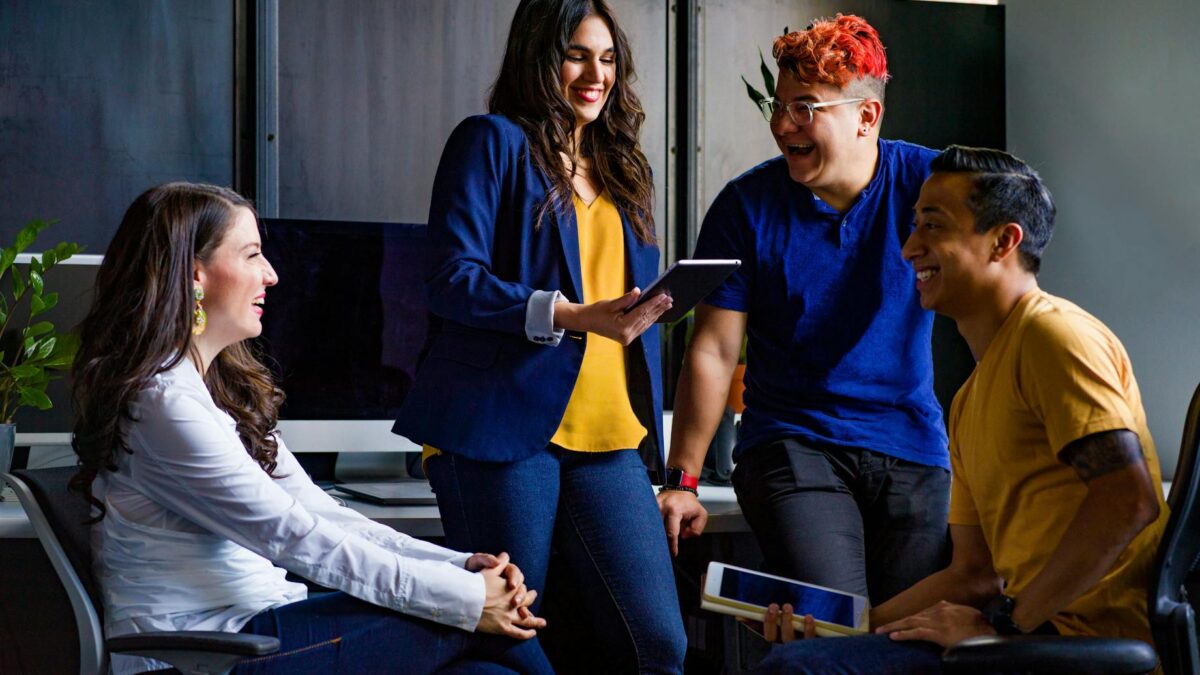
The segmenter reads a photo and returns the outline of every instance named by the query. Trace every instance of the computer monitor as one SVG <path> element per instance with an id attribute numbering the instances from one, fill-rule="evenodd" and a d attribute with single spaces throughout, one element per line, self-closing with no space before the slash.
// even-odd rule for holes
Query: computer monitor
<path id="1" fill-rule="evenodd" d="M 59 332 L 74 331 L 90 309 L 95 278 L 103 259 L 101 255 L 80 254 L 58 264 L 45 274 L 45 291 L 58 293 L 58 304 L 35 319 L 50 321 Z M 15 417 L 17 428 L 17 445 L 69 445 L 74 424 L 74 409 L 67 371 L 53 371 L 53 375 L 63 378 L 51 382 L 47 389 L 47 394 L 53 403 L 53 408 L 44 411 L 29 407 L 20 408 Z M 10 354 L 22 327 L 10 324 L 9 329 L 0 340 L 0 348 Z M 18 255 L 15 265 L 27 276 L 31 254 Z M 20 304 L 27 307 L 27 299 Z M 6 274 L 4 284 L 9 282 Z"/>
<path id="2" fill-rule="evenodd" d="M 390 431 L 399 406 L 410 389 L 429 329 L 424 284 L 427 256 L 425 225 L 264 218 L 264 253 L 279 274 L 279 284 L 267 291 L 260 348 L 286 395 L 279 428 L 292 452 L 416 452 L 421 448 Z"/>

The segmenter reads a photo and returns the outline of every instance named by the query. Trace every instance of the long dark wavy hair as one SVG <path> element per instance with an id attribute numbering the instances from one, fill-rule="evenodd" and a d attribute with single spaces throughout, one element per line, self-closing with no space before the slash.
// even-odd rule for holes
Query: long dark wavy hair
<path id="1" fill-rule="evenodd" d="M 604 20 L 613 36 L 616 66 L 615 80 L 600 117 L 584 128 L 578 155 L 590 158 L 601 186 L 607 189 L 615 205 L 628 216 L 636 236 L 647 243 L 655 240 L 653 217 L 654 191 L 649 163 L 639 147 L 640 128 L 645 118 L 641 103 L 631 87 L 635 74 L 629 42 L 604 0 L 521 0 L 511 25 L 502 66 L 488 101 L 489 113 L 506 115 L 525 131 L 534 164 L 550 179 L 549 197 L 538 212 L 538 225 L 551 208 L 565 214 L 572 206 L 574 161 L 575 112 L 564 95 L 560 72 L 572 34 L 585 18 L 595 15 Z M 563 163 L 560 152 L 572 157 L 570 167 Z"/>
<path id="2" fill-rule="evenodd" d="M 80 328 L 81 343 L 71 372 L 77 413 L 72 447 L 80 459 L 80 470 L 71 480 L 71 488 L 82 493 L 104 515 L 106 507 L 92 496 L 91 485 L 101 470 L 115 471 L 117 451 L 132 452 L 122 434 L 123 423 L 133 419 L 129 405 L 156 374 L 169 370 L 189 355 L 199 361 L 191 330 L 194 310 L 193 264 L 208 261 L 233 223 L 238 206 L 253 209 L 251 203 L 232 190 L 217 186 L 177 182 L 165 184 L 144 192 L 131 204 L 106 252 L 96 280 L 92 305 Z M 245 450 L 271 476 L 275 470 L 278 445 L 273 432 L 284 395 L 245 341 L 223 349 L 209 366 L 203 380 L 217 405 L 232 415 Z"/>

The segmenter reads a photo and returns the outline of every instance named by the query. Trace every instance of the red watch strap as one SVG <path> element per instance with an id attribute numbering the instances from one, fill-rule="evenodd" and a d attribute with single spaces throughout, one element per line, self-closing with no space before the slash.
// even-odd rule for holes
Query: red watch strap
<path id="1" fill-rule="evenodd" d="M 679 476 L 679 488 L 690 488 L 695 491 L 700 485 L 700 479 L 676 466 L 668 467 L 667 478 L 667 484 L 670 485 L 674 484 L 673 480 L 674 476 Z"/>

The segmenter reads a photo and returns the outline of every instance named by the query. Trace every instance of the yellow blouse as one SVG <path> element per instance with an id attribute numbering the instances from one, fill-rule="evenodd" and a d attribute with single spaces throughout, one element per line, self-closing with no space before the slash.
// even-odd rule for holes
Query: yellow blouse
<path id="1" fill-rule="evenodd" d="M 625 349 L 620 343 L 596 334 L 589 334 L 579 375 L 560 425 L 551 442 L 566 449 L 584 452 L 597 452 L 636 448 L 648 433 L 634 413 L 629 395 Z M 619 297 L 628 291 L 623 227 L 619 212 L 607 193 L 603 192 L 588 206 L 577 195 L 574 200 L 578 232 L 583 299 L 585 303 Z"/>

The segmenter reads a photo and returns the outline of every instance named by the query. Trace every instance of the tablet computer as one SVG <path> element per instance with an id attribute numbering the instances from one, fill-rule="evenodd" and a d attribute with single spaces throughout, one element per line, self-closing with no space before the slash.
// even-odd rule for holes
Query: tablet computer
<path id="1" fill-rule="evenodd" d="M 767 605 L 791 603 L 794 611 L 794 625 L 798 635 L 803 633 L 803 617 L 809 614 L 813 615 L 817 636 L 832 637 L 862 634 L 869 631 L 869 602 L 865 597 L 798 581 L 717 562 L 710 562 L 702 591 L 701 608 L 762 622 Z"/>
<path id="2" fill-rule="evenodd" d="M 740 260 L 703 259 L 679 260 L 673 264 L 647 287 L 637 301 L 625 310 L 626 315 L 645 302 L 663 293 L 668 293 L 672 298 L 674 305 L 656 320 L 660 323 L 667 323 L 677 321 L 729 277 L 741 264 Z"/>

